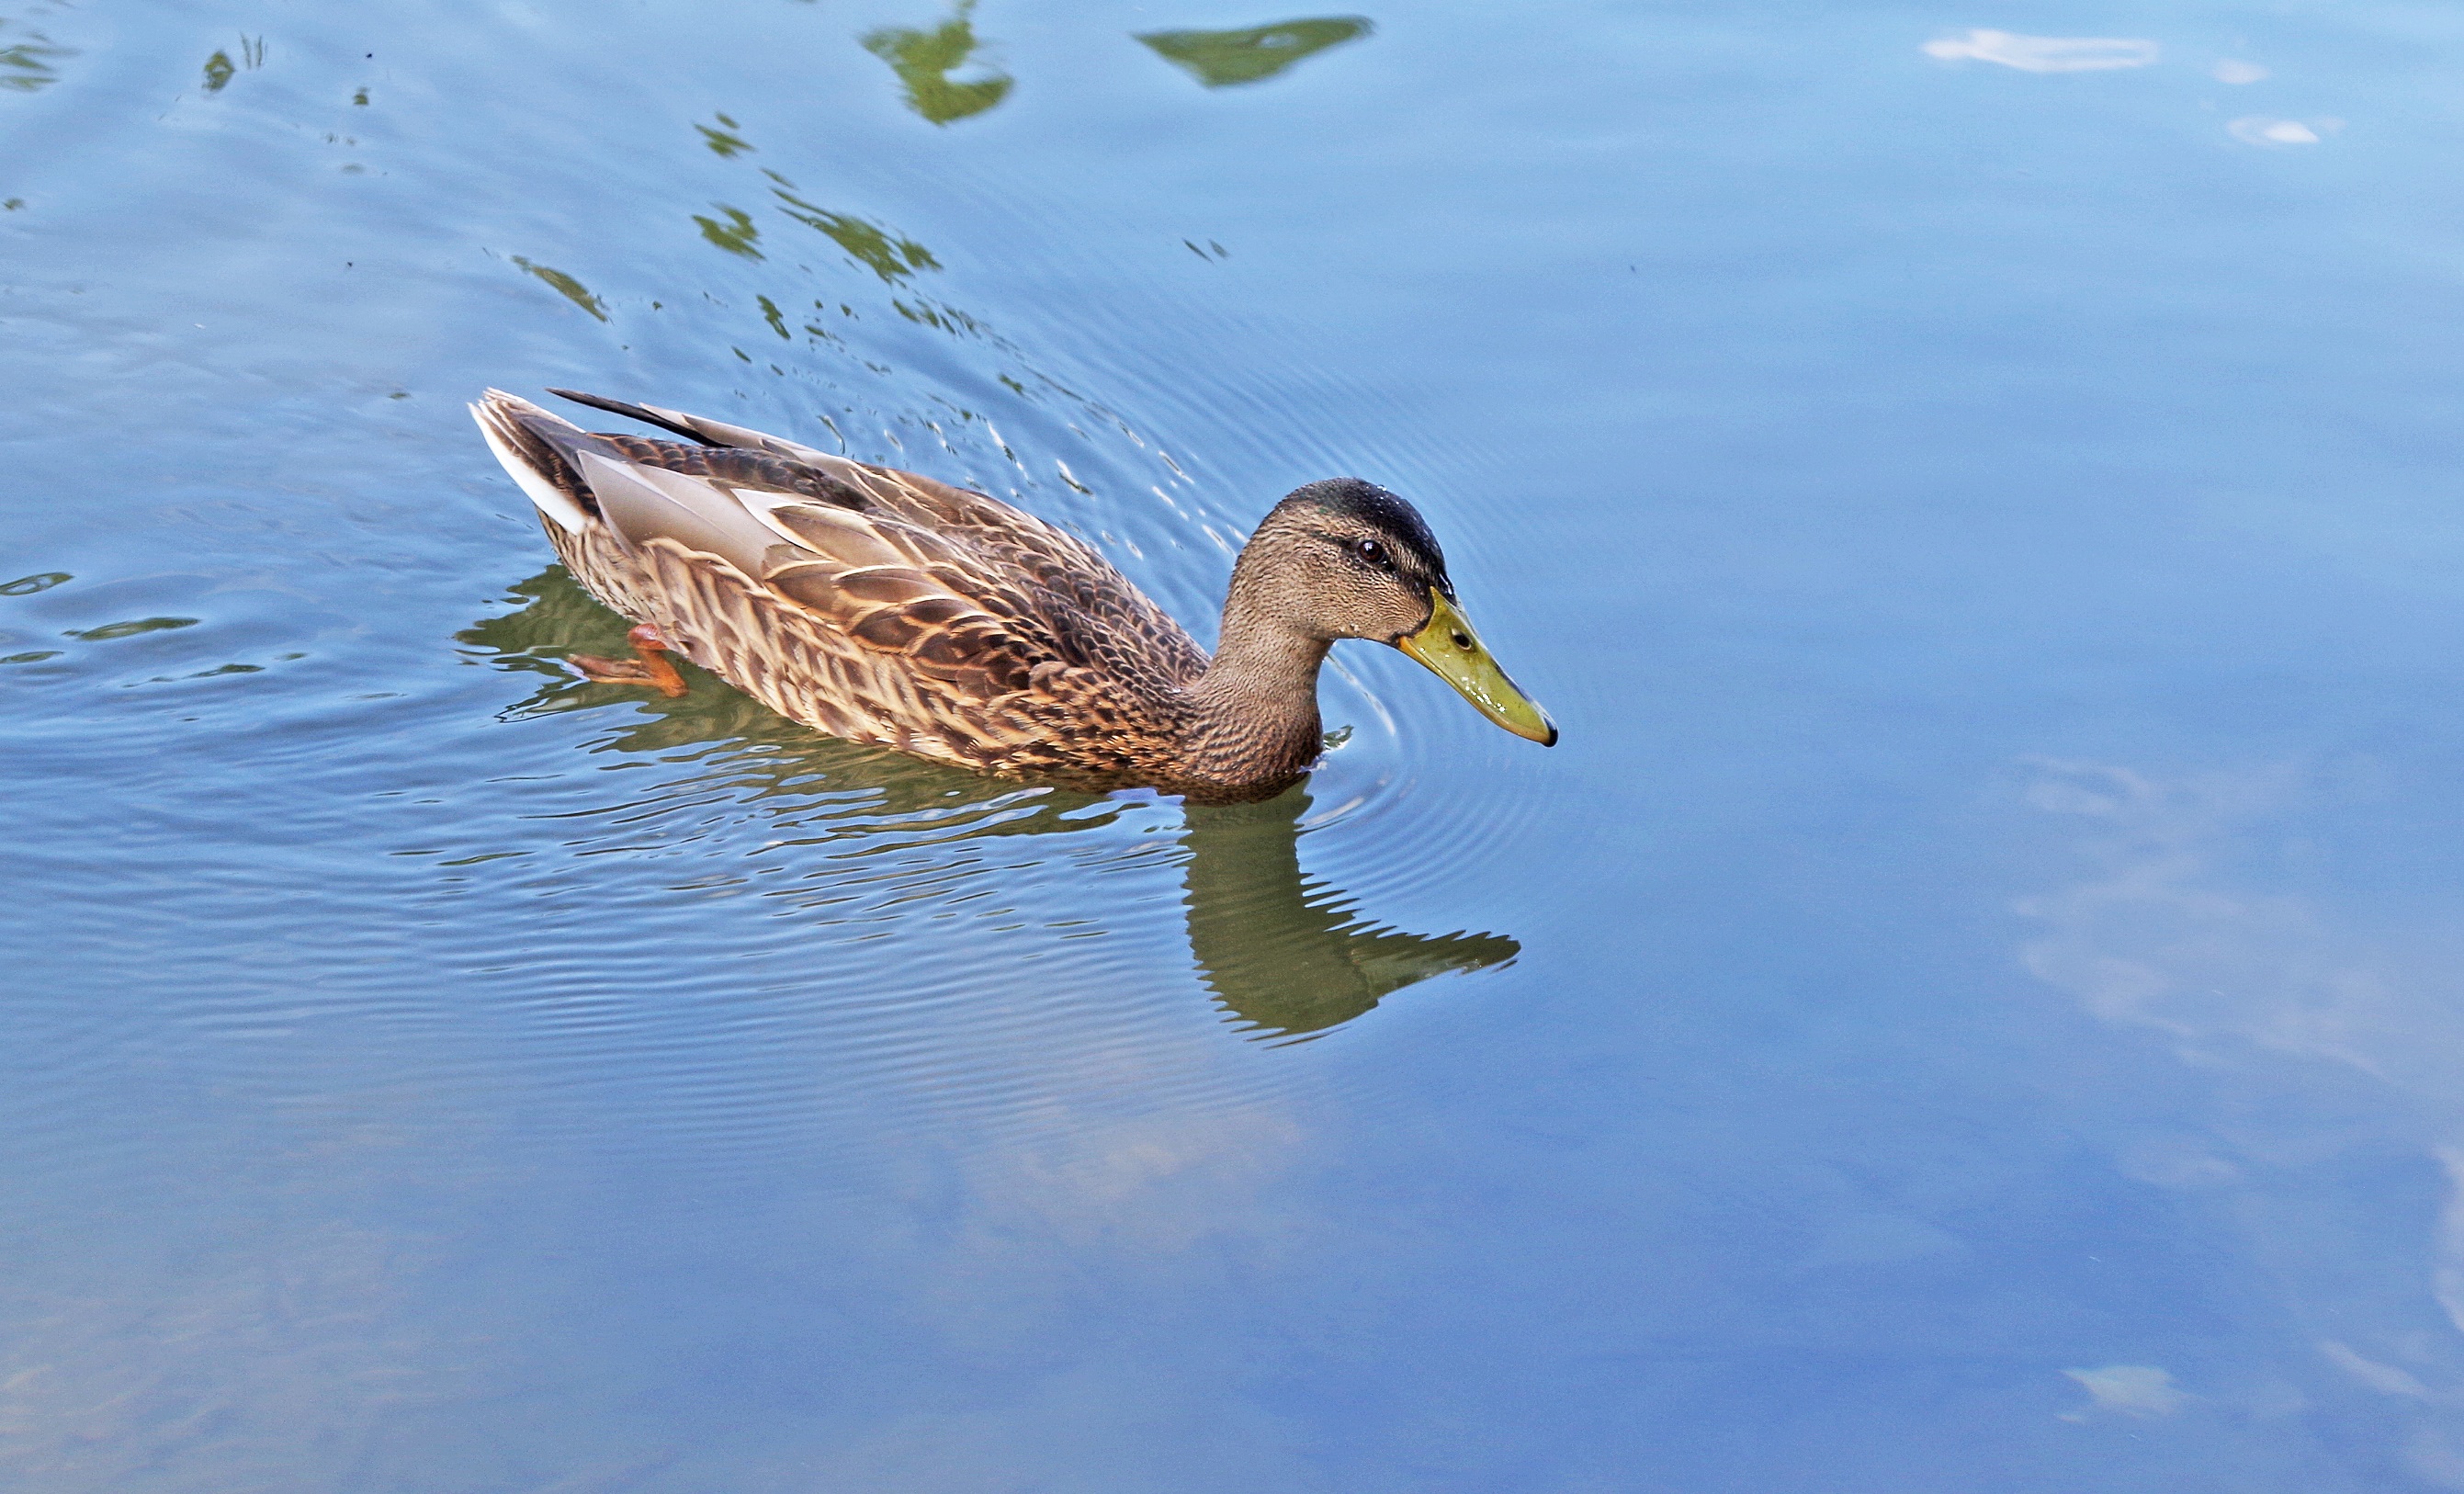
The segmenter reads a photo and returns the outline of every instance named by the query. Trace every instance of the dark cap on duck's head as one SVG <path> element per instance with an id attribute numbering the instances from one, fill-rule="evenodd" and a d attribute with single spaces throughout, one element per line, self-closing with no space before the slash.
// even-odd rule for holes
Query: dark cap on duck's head
<path id="1" fill-rule="evenodd" d="M 1345 533 L 1370 533 L 1392 561 L 1388 568 L 1423 593 L 1433 585 L 1446 597 L 1454 597 L 1454 582 L 1446 579 L 1446 556 L 1426 521 L 1405 497 L 1361 478 L 1325 478 L 1294 488 L 1275 508 L 1315 511 L 1339 521 Z"/>

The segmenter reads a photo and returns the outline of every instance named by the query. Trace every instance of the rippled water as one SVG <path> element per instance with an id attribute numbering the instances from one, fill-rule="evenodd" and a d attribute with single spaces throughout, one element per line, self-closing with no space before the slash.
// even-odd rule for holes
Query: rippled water
<path id="1" fill-rule="evenodd" d="M 2456 459 L 2464 18 L 2431 6 L 1925 9 L 1529 4 L 1301 18 L 1218 7 L 530 1 L 384 8 L 0 2 L 0 796 L 8 835 L 0 1146 L 0 1477 L 22 1490 L 2357 1490 L 2464 1488 L 2464 540 Z M 1551 753 L 1508 737 L 1391 650 L 1346 645 L 1325 699 L 1343 742 L 1303 791 L 1243 809 L 1002 784 L 814 736 L 704 677 L 676 702 L 575 680 L 562 655 L 618 649 L 624 626 L 567 580 L 461 409 L 486 384 L 579 386 L 699 411 L 987 488 L 1089 537 L 1204 640 L 1244 526 L 1298 481 L 1357 472 L 1420 502 L 1483 633 L 1566 730 Z"/>

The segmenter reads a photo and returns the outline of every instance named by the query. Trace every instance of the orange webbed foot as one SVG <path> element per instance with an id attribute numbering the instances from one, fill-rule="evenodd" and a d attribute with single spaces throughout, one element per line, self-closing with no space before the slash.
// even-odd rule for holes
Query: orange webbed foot
<path id="1" fill-rule="evenodd" d="M 567 662 L 587 680 L 597 683 L 641 686 L 655 689 L 671 699 L 687 693 L 687 682 L 663 655 L 670 647 L 653 626 L 645 624 L 631 628 L 627 635 L 637 655 L 630 659 L 614 659 L 580 654 L 568 656 Z"/>

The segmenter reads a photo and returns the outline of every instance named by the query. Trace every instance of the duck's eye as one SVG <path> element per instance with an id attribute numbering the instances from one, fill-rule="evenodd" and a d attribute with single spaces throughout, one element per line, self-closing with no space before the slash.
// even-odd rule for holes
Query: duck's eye
<path id="1" fill-rule="evenodd" d="M 1392 562 L 1385 546 L 1375 538 L 1363 538 L 1353 542 L 1353 551 L 1361 560 L 1373 565 L 1392 570 Z"/>

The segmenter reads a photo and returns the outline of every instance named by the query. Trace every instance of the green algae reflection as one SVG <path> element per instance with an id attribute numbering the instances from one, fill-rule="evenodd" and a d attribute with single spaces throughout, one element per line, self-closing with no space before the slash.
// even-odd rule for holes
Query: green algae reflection
<path id="1" fill-rule="evenodd" d="M 781 188 L 773 189 L 787 215 L 824 233 L 888 284 L 911 277 L 918 270 L 939 271 L 939 263 L 925 247 L 907 237 L 892 238 L 885 230 L 864 219 L 828 211 Z"/>
<path id="2" fill-rule="evenodd" d="M 264 42 L 261 37 L 252 38 L 244 36 L 241 40 L 239 64 L 235 65 L 228 52 L 219 49 L 208 58 L 203 69 L 204 88 L 209 93 L 219 93 L 229 84 L 242 67 L 252 71 L 263 66 L 265 53 Z"/>
<path id="3" fill-rule="evenodd" d="M 961 0 L 949 18 L 932 31 L 883 27 L 859 38 L 866 50 L 888 62 L 902 83 L 909 107 L 936 126 L 991 110 L 1006 97 L 1014 80 L 999 72 L 972 80 L 953 80 L 948 75 L 968 64 L 979 45 L 970 19 L 975 0 Z"/>
<path id="4" fill-rule="evenodd" d="M 53 44 L 42 33 L 26 33 L 24 40 L 11 40 L 0 35 L 0 91 L 33 92 L 58 80 L 52 59 L 75 55 L 74 50 Z M 5 32 L 11 23 L 0 18 L 0 32 Z"/>
<path id="5" fill-rule="evenodd" d="M 539 279 L 602 322 L 608 320 L 603 302 L 575 278 L 558 270 L 535 263 L 521 256 L 511 256 L 511 262 L 523 271 Z"/>
<path id="6" fill-rule="evenodd" d="M 715 116 L 720 128 L 698 124 L 694 126 L 703 138 L 706 145 L 723 159 L 731 159 L 739 154 L 751 152 L 755 147 L 735 131 L 741 127 L 728 115 L 721 113 Z"/>
<path id="7" fill-rule="evenodd" d="M 712 207 L 725 216 L 725 223 L 700 214 L 693 216 L 705 239 L 726 252 L 743 257 L 758 260 L 764 257 L 756 246 L 760 231 L 749 215 L 740 209 L 715 202 Z"/>
<path id="8" fill-rule="evenodd" d="M 65 631 L 62 636 L 91 642 L 111 641 L 153 632 L 184 628 L 197 625 L 201 620 L 192 618 L 152 617 L 109 624 L 88 628 Z"/>
<path id="9" fill-rule="evenodd" d="M 1136 34 L 1135 38 L 1212 89 L 1262 81 L 1320 52 L 1370 34 L 1375 28 L 1367 17 L 1300 18 L 1248 29 L 1218 31 L 1181 30 Z"/>

